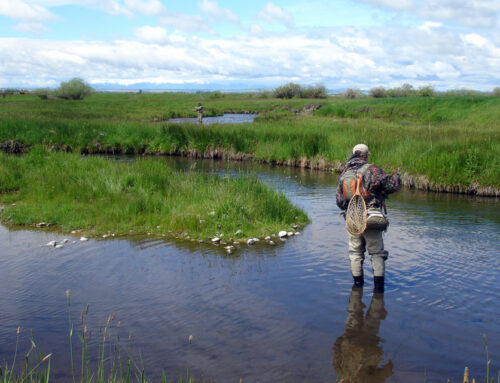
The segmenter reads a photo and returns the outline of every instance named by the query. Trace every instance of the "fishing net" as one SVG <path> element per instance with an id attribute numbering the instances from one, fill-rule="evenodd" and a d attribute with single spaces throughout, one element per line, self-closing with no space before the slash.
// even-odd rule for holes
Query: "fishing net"
<path id="1" fill-rule="evenodd" d="M 367 213 L 366 204 L 360 192 L 360 186 L 361 180 L 358 180 L 357 185 L 356 191 L 354 195 L 351 199 L 349 203 L 348 207 L 346 211 L 346 228 L 348 232 L 352 235 L 361 235 L 365 231 L 367 223 Z"/>

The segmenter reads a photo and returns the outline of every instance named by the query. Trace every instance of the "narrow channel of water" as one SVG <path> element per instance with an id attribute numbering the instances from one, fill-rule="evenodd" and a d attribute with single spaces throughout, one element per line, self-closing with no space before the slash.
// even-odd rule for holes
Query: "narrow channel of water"
<path id="1" fill-rule="evenodd" d="M 252 123 L 257 116 L 257 114 L 251 114 L 235 113 L 233 114 L 225 114 L 221 116 L 207 117 L 203 117 L 202 122 L 203 125 L 220 124 L 235 124 Z M 198 122 L 197 118 L 174 118 L 169 120 L 166 122 L 173 123 L 188 123 L 197 124 Z"/>
<path id="2" fill-rule="evenodd" d="M 387 263 L 387 288 L 384 298 L 372 296 L 369 260 L 365 268 L 367 284 L 362 295 L 352 295 L 345 229 L 334 202 L 337 177 L 331 174 L 300 169 L 278 168 L 250 164 L 166 158 L 166 166 L 232 174 L 251 172 L 285 193 L 293 202 L 304 209 L 312 220 L 300 237 L 295 237 L 276 247 L 263 246 L 245 247 L 230 257 L 214 246 L 189 243 L 174 243 L 142 238 L 77 241 L 57 250 L 42 245 L 66 236 L 47 232 L 13 231 L 0 226 L 0 360 L 12 358 L 17 326 L 22 328 L 21 348 L 27 349 L 29 343 L 27 333 L 32 330 L 38 345 L 46 352 L 54 352 L 52 369 L 60 382 L 69 380 L 68 321 L 65 290 L 71 290 L 72 319 L 78 323 L 81 309 L 89 303 L 89 328 L 94 328 L 94 342 L 98 339 L 98 327 L 115 311 L 122 328 L 112 330 L 112 336 L 120 335 L 122 344 L 127 344 L 131 332 L 134 353 L 140 350 L 145 368 L 151 377 L 159 377 L 163 370 L 172 381 L 186 373 L 186 365 L 193 376 L 215 382 L 271 382 L 335 381 L 336 377 L 349 375 L 359 382 L 424 382 L 459 382 L 465 366 L 477 377 L 484 377 L 486 360 L 482 334 L 487 336 L 492 369 L 496 373 L 500 367 L 500 328 L 498 323 L 500 294 L 500 200 L 419 192 L 404 190 L 393 196 L 388 203 L 391 225 L 385 238 L 390 257 Z M 190 334 L 194 341 L 187 345 Z"/>

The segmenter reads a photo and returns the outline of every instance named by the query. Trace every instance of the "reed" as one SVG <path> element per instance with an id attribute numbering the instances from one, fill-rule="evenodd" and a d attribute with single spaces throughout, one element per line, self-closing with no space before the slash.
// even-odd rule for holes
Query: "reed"
<path id="1" fill-rule="evenodd" d="M 71 375 L 71 381 L 75 383 L 145 383 L 151 381 L 147 376 L 142 362 L 137 362 L 137 353 L 133 351 L 130 333 L 125 344 L 120 337 L 121 321 L 118 321 L 116 312 L 109 315 L 104 324 L 91 331 L 88 317 L 89 311 L 88 303 L 80 312 L 79 320 L 75 321 L 71 305 L 71 293 L 67 290 L 68 333 L 70 360 L 67 373 Z M 48 383 L 53 379 L 50 373 L 51 360 L 52 354 L 43 355 L 36 343 L 32 334 L 30 338 L 30 347 L 26 354 L 22 363 L 17 363 L 18 348 L 22 329 L 18 328 L 16 336 L 15 351 L 12 363 L 0 368 L 0 382 L 5 383 Z M 189 372 L 189 359 L 187 359 L 186 374 L 175 380 L 179 383 L 193 383 L 197 381 Z M 167 377 L 163 371 L 160 382 L 167 383 Z M 189 355 L 189 348 L 193 338 L 189 336 L 187 346 Z"/>

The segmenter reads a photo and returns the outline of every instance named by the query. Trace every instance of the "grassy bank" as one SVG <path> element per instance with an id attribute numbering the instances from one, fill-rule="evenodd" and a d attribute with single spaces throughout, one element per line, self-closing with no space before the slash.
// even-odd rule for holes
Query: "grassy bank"
<path id="1" fill-rule="evenodd" d="M 107 234 L 124 235 L 133 230 L 134 234 L 145 234 L 189 237 L 200 239 L 224 235 L 224 239 L 231 237 L 238 230 L 242 230 L 244 237 L 262 237 L 290 227 L 294 223 L 301 225 L 307 223 L 307 216 L 293 205 L 281 194 L 277 193 L 255 178 L 241 176 L 236 178 L 222 177 L 191 172 L 177 172 L 170 169 L 162 162 L 151 159 L 144 159 L 129 163 L 118 162 L 104 158 L 82 157 L 78 154 L 51 152 L 36 146 L 28 154 L 21 156 L 0 155 L 0 201 L 7 205 L 1 213 L 2 221 L 12 225 L 35 225 L 41 222 L 50 223 L 63 232 L 79 230 L 92 236 Z"/>
<path id="2" fill-rule="evenodd" d="M 350 148 L 356 143 L 365 142 L 371 149 L 373 161 L 391 171 L 401 169 L 430 147 L 431 137 L 433 150 L 416 162 L 409 170 L 408 183 L 424 189 L 489 194 L 494 195 L 500 188 L 500 98 L 480 96 L 349 100 L 334 98 L 323 100 L 301 100 L 261 99 L 254 95 L 188 94 L 97 94 L 82 101 L 42 100 L 29 96 L 15 96 L 1 103 L 0 144 L 5 151 L 18 151 L 40 143 L 55 149 L 89 153 L 170 154 L 215 158 L 250 159 L 273 163 L 322 168 L 336 167 L 348 157 Z M 207 126 L 166 124 L 160 121 L 170 116 L 194 116 L 193 107 L 198 100 L 203 103 L 208 114 L 220 114 L 226 111 L 262 111 L 254 124 Z M 299 109 L 311 103 L 324 105 L 312 115 L 296 114 L 285 109 Z"/>

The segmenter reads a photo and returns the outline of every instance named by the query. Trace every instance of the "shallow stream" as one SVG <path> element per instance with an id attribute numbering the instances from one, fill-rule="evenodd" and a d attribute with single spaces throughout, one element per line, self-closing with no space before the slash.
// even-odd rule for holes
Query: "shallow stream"
<path id="1" fill-rule="evenodd" d="M 205 381 L 228 382 L 282 382 L 329 381 L 348 376 L 355 382 L 460 382 L 464 367 L 468 366 L 472 376 L 483 379 L 487 370 L 483 333 L 487 338 L 490 358 L 495 376 L 500 367 L 500 200 L 404 190 L 388 199 L 391 224 L 385 238 L 388 255 L 385 297 L 373 297 L 370 261 L 365 264 L 366 284 L 362 295 L 352 294 L 345 228 L 334 201 L 337 176 L 325 172 L 237 163 L 161 158 L 167 166 L 221 173 L 251 172 L 283 192 L 297 205 L 304 209 L 312 220 L 302 234 L 274 247 L 260 243 L 252 247 L 245 246 L 230 257 L 214 245 L 185 242 L 177 243 L 145 238 L 93 240 L 81 242 L 75 237 L 40 231 L 16 231 L 0 226 L 0 361 L 12 359 L 17 327 L 21 326 L 21 350 L 28 350 L 31 329 L 39 347 L 46 353 L 53 352 L 52 376 L 61 382 L 70 380 L 68 341 L 68 314 L 65 291 L 71 290 L 71 318 L 78 325 L 81 310 L 89 303 L 89 328 L 93 329 L 93 342 L 99 340 L 98 329 L 114 311 L 122 326 L 111 330 L 113 340 L 118 334 L 125 348 L 130 342 L 134 355 L 140 352 L 147 376 L 156 380 L 164 370 L 171 382 L 186 374 L 188 364 L 190 375 Z M 43 246 L 48 242 L 66 237 L 74 241 L 59 249 Z"/>
<path id="2" fill-rule="evenodd" d="M 251 114 L 235 113 L 233 114 L 225 114 L 221 116 L 207 117 L 203 117 L 202 122 L 203 125 L 220 124 L 235 124 L 252 123 L 257 116 L 257 114 Z M 172 118 L 166 122 L 173 123 L 187 123 L 198 124 L 198 119 L 196 118 Z"/>

